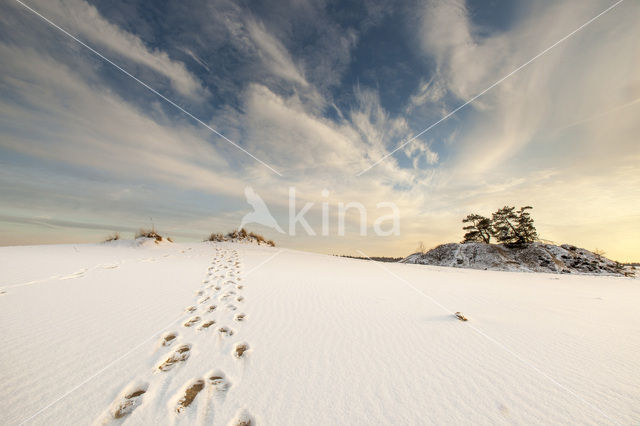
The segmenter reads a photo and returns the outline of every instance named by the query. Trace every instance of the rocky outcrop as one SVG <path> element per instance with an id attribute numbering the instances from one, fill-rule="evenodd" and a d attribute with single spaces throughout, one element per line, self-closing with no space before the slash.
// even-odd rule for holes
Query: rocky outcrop
<path id="1" fill-rule="evenodd" d="M 443 266 L 492 270 L 558 273 L 599 274 L 607 275 L 632 276 L 635 271 L 630 268 L 587 250 L 570 245 L 563 245 L 559 246 L 542 243 L 533 243 L 520 246 L 514 246 L 499 244 L 469 243 L 464 244 L 454 243 L 447 243 L 439 246 L 425 253 L 415 253 L 405 258 L 400 262 Z"/>

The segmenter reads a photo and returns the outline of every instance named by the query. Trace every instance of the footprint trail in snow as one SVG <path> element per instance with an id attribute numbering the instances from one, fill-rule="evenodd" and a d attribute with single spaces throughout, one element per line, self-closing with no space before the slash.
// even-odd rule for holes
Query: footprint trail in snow
<path id="1" fill-rule="evenodd" d="M 140 377 L 131 378 L 97 424 L 119 423 L 131 419 L 132 423 L 142 422 L 146 419 L 163 418 L 169 423 L 175 423 L 222 424 L 255 424 L 253 418 L 245 409 L 233 413 L 227 418 L 216 417 L 224 407 L 226 396 L 233 384 L 241 381 L 244 360 L 251 348 L 247 341 L 239 340 L 248 317 L 245 312 L 236 312 L 238 305 L 244 304 L 245 298 L 242 294 L 245 285 L 240 285 L 242 264 L 237 250 L 217 246 L 212 261 L 208 267 L 200 289 L 195 292 L 192 304 L 182 309 L 183 316 L 172 329 L 167 330 L 160 336 L 150 360 L 155 367 Z M 199 375 L 186 377 L 187 372 L 200 371 Z M 160 415 L 152 411 L 160 409 L 170 409 Z M 226 371 L 216 368 L 216 364 L 225 365 Z"/>

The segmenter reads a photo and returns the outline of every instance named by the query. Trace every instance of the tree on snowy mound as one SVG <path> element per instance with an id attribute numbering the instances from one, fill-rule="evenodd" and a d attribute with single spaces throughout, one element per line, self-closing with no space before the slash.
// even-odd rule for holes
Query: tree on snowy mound
<path id="1" fill-rule="evenodd" d="M 462 243 L 478 242 L 489 244 L 493 235 L 499 243 L 520 245 L 533 242 L 538 239 L 538 235 L 529 212 L 532 208 L 531 206 L 524 206 L 515 212 L 515 207 L 505 206 L 492 214 L 492 219 L 474 213 L 469 215 L 461 221 L 469 225 L 462 227 L 466 232 Z"/>
<path id="2" fill-rule="evenodd" d="M 521 207 L 517 212 L 514 207 L 506 206 L 492 214 L 492 220 L 491 233 L 500 243 L 511 244 L 526 244 L 536 241 L 538 237 L 533 221 L 528 211 L 533 208 L 530 206 Z"/>
<path id="3" fill-rule="evenodd" d="M 463 229 L 468 232 L 464 235 L 464 239 L 462 243 L 475 242 L 483 242 L 489 244 L 492 233 L 492 223 L 490 219 L 478 214 L 470 214 L 461 221 L 464 223 L 470 223 L 470 225 L 464 226 Z"/>

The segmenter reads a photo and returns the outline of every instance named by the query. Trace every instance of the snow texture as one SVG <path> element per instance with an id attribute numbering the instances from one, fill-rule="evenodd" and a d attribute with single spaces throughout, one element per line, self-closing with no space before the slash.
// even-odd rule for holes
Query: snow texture
<path id="1" fill-rule="evenodd" d="M 117 241 L 109 244 L 18 247 L 0 248 L 0 330 L 4 346 L 0 354 L 0 424 L 65 424 L 362 425 L 381 424 L 638 424 L 640 420 L 640 321 L 638 280 L 624 277 L 501 272 L 355 260 L 246 244 L 222 243 L 179 244 Z M 455 314 L 461 312 L 468 321 L 460 321 Z"/>

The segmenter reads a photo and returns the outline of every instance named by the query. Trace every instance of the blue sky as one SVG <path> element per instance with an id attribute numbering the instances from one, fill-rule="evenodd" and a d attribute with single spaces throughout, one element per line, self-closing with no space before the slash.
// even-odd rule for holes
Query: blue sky
<path id="1" fill-rule="evenodd" d="M 250 209 L 244 199 L 244 186 L 251 186 L 263 197 L 280 223 L 287 224 L 289 187 L 295 187 L 300 203 L 315 202 L 308 216 L 314 227 L 319 223 L 321 202 L 331 203 L 331 235 L 287 237 L 257 225 L 254 229 L 287 246 L 332 253 L 352 253 L 362 250 L 373 255 L 406 255 L 422 241 L 427 246 L 461 239 L 460 219 L 471 211 L 487 215 L 505 204 L 534 206 L 533 214 L 543 238 L 605 250 L 610 256 L 623 260 L 637 259 L 640 248 L 639 122 L 640 5 L 626 0 L 481 97 L 359 177 L 357 173 L 609 7 L 614 1 L 451 1 L 363 2 L 295 1 L 243 2 L 222 0 L 185 2 L 36 0 L 26 3 L 283 174 L 278 176 L 12 0 L 5 1 L 0 16 L 0 245 L 95 241 L 116 229 L 125 234 L 150 223 L 179 240 L 200 239 L 209 232 L 233 229 Z M 355 201 L 367 206 L 369 226 L 377 218 L 376 203 L 395 202 L 401 213 L 401 235 L 385 237 L 359 237 L 356 214 L 348 216 L 347 236 L 339 237 L 335 231 L 337 203 Z"/>

